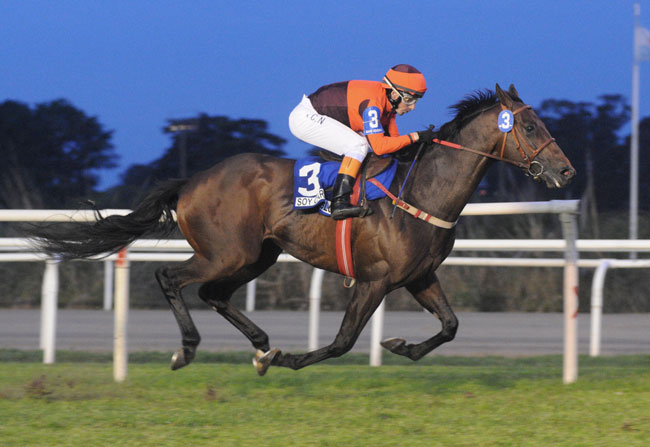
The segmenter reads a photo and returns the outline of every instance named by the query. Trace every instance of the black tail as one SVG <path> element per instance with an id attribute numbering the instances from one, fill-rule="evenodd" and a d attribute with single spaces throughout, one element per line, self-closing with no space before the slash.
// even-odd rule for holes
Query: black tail
<path id="1" fill-rule="evenodd" d="M 163 236 L 171 234 L 177 227 L 172 211 L 175 209 L 179 191 L 187 180 L 169 180 L 159 185 L 127 216 L 113 215 L 102 217 L 97 212 L 97 221 L 93 224 L 80 222 L 39 224 L 31 225 L 25 230 L 26 236 L 31 239 L 38 250 L 53 255 L 57 255 L 64 259 L 80 259 L 102 254 L 107 255 L 118 251 L 144 235 L 149 234 L 154 234 Z"/>

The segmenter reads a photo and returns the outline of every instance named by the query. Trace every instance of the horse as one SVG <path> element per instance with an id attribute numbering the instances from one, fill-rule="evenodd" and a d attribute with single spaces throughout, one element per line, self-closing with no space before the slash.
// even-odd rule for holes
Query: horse
<path id="1" fill-rule="evenodd" d="M 183 298 L 182 289 L 192 283 L 201 283 L 198 293 L 201 299 L 246 336 L 256 351 L 253 362 L 259 375 L 265 374 L 270 366 L 281 366 L 297 370 L 329 358 L 342 356 L 352 348 L 363 328 L 386 294 L 404 286 L 421 306 L 440 320 L 441 330 L 424 341 L 413 344 L 397 337 L 383 341 L 381 346 L 395 354 L 418 360 L 442 344 L 454 339 L 459 324 L 437 277 L 436 270 L 452 250 L 455 238 L 455 222 L 489 167 L 496 159 L 511 163 L 550 188 L 565 187 L 577 172 L 531 107 L 524 103 L 513 85 L 505 92 L 497 83 L 495 91 L 481 90 L 469 95 L 452 107 L 456 112 L 455 117 L 439 129 L 433 142 L 415 155 L 413 147 L 403 150 L 408 159 L 400 163 L 388 191 L 395 195 L 410 171 L 408 162 L 419 157 L 403 195 L 411 203 L 423 208 L 438 222 L 447 222 L 453 225 L 432 225 L 403 212 L 395 213 L 390 198 L 379 199 L 366 204 L 372 211 L 367 217 L 351 219 L 351 247 L 356 285 L 335 338 L 329 345 L 306 353 L 294 354 L 270 348 L 268 335 L 230 302 L 235 290 L 257 277 L 273 265 L 282 251 L 317 268 L 338 273 L 335 245 L 335 221 L 317 213 L 293 209 L 293 160 L 260 154 L 238 154 L 188 178 L 169 180 L 160 184 L 126 216 L 99 216 L 94 224 L 72 223 L 65 227 L 53 225 L 33 227 L 29 235 L 41 250 L 65 259 L 82 258 L 117 252 L 144 235 L 159 235 L 179 228 L 195 252 L 186 262 L 157 268 L 155 275 L 180 329 L 183 344 L 172 356 L 171 368 L 176 371 L 192 362 L 201 339 Z"/>

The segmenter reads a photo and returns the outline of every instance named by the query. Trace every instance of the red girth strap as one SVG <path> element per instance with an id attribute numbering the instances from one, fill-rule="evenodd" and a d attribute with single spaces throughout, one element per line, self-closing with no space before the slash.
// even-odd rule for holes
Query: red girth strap
<path id="1" fill-rule="evenodd" d="M 351 236 L 352 218 L 349 218 L 337 221 L 336 230 L 336 255 L 339 272 L 348 278 L 354 278 L 353 260 L 351 250 Z M 358 204 L 360 196 L 360 178 L 358 177 L 353 188 L 353 191 L 350 198 L 350 203 L 354 205 Z M 353 282 L 350 282 L 350 288 Z M 348 284 L 347 281 L 344 285 Z"/>

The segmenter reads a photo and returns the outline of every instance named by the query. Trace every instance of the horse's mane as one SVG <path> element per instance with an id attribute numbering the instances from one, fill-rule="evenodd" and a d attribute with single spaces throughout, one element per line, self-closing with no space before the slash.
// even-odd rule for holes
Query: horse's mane
<path id="1" fill-rule="evenodd" d="M 452 140 L 464 126 L 474 117 L 478 114 L 492 107 L 498 103 L 498 99 L 494 91 L 487 89 L 481 89 L 467 95 L 459 102 L 449 107 L 450 110 L 455 111 L 455 117 L 450 121 L 444 124 L 436 133 L 436 138 L 443 140 Z M 420 143 L 415 143 L 395 153 L 396 157 L 401 161 L 411 161 L 415 156 Z M 512 98 L 517 100 L 520 98 Z"/>
<path id="2" fill-rule="evenodd" d="M 467 123 L 470 119 L 487 109 L 492 107 L 498 103 L 498 99 L 495 93 L 491 90 L 488 89 L 478 90 L 466 96 L 459 102 L 448 108 L 456 112 L 455 117 L 449 122 L 443 125 L 438 132 L 438 138 L 446 140 L 451 138 L 457 134 Z"/>

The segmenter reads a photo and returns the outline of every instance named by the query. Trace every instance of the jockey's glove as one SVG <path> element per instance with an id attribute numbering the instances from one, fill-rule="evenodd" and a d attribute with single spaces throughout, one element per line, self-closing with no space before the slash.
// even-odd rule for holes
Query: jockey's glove
<path id="1" fill-rule="evenodd" d="M 433 129 L 433 126 L 430 126 L 429 128 L 423 131 L 421 131 L 417 132 L 419 140 L 420 141 L 429 144 L 433 142 L 433 140 L 436 136 L 436 134 Z"/>

